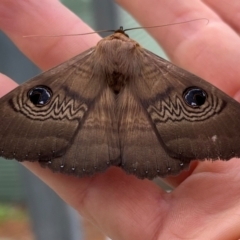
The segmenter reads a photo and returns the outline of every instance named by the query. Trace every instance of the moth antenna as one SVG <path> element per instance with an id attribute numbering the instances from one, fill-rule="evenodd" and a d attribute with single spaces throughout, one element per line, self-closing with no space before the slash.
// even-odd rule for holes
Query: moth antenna
<path id="1" fill-rule="evenodd" d="M 98 31 L 85 33 L 75 34 L 71 34 L 55 35 L 27 35 L 23 36 L 24 38 L 37 37 L 56 37 L 69 36 L 73 36 L 86 35 L 99 33 L 110 32 L 115 32 L 115 30 L 100 30 Z"/>
<path id="2" fill-rule="evenodd" d="M 124 30 L 122 26 L 120 26 L 120 28 L 116 30 L 101 30 L 92 32 L 76 34 L 72 34 L 54 35 L 27 35 L 23 36 L 24 38 L 37 37 L 54 37 L 71 36 L 75 36 L 86 35 L 99 33 L 114 32 L 125 32 L 130 30 L 145 29 L 155 28 L 169 26 L 183 24 L 195 21 L 204 20 L 208 22 L 206 24 L 210 23 L 209 22 L 209 20 L 205 18 L 200 18 L 198 19 L 190 20 L 182 22 L 173 23 L 156 26 L 141 27 L 137 27 L 126 29 Z"/>
<path id="3" fill-rule="evenodd" d="M 206 26 L 209 22 L 209 19 L 205 18 L 197 18 L 199 19 L 195 19 L 181 22 L 166 24 L 161 25 L 157 26 L 153 26 L 141 27 L 137 27 L 126 29 L 125 28 L 124 32 L 131 30 L 144 29 L 146 29 L 155 28 L 169 26 L 183 24 L 196 21 L 205 20 L 206 22 Z"/>

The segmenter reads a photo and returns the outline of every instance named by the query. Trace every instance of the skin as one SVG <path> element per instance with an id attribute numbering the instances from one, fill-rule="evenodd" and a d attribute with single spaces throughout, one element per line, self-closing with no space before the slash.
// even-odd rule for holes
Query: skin
<path id="1" fill-rule="evenodd" d="M 121 169 L 111 168 L 105 173 L 82 179 L 53 173 L 47 169 L 43 169 L 36 163 L 23 162 L 25 166 L 50 186 L 57 194 L 111 238 L 115 240 L 178 239 L 200 239 L 235 240 L 240 238 L 240 163 L 237 158 L 227 162 L 219 161 L 213 162 L 194 162 L 188 172 L 183 172 L 179 176 L 166 178 L 165 181 L 173 187 L 174 191 L 167 194 L 152 182 L 148 180 L 140 180 L 132 176 L 126 175 Z M 185 21 L 203 17 L 209 19 L 208 25 L 205 21 L 200 21 L 158 29 L 148 30 L 164 48 L 173 62 L 209 81 L 236 99 L 240 99 L 240 67 L 240 39 L 238 35 L 240 30 L 239 11 L 240 5 L 238 0 L 218 0 L 193 1 L 155 0 L 144 1 L 138 0 L 118 0 L 117 2 L 133 15 L 143 26 L 148 26 Z M 0 0 L 0 27 L 21 50 L 42 69 L 46 70 L 95 45 L 100 38 L 97 34 L 77 37 L 43 38 L 22 38 L 23 35 L 37 34 L 42 35 L 79 33 L 92 31 L 85 24 L 56 0 L 29 1 Z M 0 96 L 4 95 L 16 86 L 15 82 L 4 75 L 0 75 Z"/>

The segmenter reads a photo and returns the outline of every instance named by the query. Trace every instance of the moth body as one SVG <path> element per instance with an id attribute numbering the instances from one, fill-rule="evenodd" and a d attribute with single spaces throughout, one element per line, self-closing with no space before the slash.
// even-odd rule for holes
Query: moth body
<path id="1" fill-rule="evenodd" d="M 97 45 L 95 51 L 95 68 L 97 72 L 105 77 L 108 85 L 117 95 L 123 87 L 130 81 L 132 77 L 140 74 L 141 67 L 142 67 L 138 59 L 141 54 L 141 48 L 139 44 L 135 41 L 131 39 L 122 31 L 121 31 L 107 37 L 101 40 Z"/>

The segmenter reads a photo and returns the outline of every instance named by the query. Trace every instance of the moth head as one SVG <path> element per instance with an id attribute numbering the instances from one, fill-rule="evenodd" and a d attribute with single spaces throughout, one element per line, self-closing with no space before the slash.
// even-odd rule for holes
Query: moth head
<path id="1" fill-rule="evenodd" d="M 190 87 L 186 89 L 185 90 L 183 93 L 183 98 L 186 104 L 191 107 L 193 108 L 197 108 L 201 106 L 206 102 L 207 98 L 207 93 L 203 89 L 193 86 L 195 87 Z"/>
<path id="2" fill-rule="evenodd" d="M 126 34 L 125 31 L 121 25 L 120 28 L 114 31 L 114 33 L 120 33 L 124 35 L 129 38 L 129 35 Z"/>
<path id="3" fill-rule="evenodd" d="M 48 87 L 43 85 L 39 85 L 32 88 L 28 91 L 28 97 L 31 102 L 36 106 L 38 107 L 42 107 L 46 105 L 50 102 L 51 99 L 53 94 L 51 89 Z"/>

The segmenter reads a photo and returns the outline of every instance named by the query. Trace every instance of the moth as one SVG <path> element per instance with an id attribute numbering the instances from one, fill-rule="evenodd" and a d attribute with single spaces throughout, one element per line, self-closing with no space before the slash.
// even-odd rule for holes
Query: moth
<path id="1" fill-rule="evenodd" d="M 151 179 L 157 176 L 175 175 L 184 169 L 188 168 L 191 161 L 197 159 L 201 160 L 216 159 L 228 160 L 234 157 L 240 157 L 240 104 L 206 81 L 165 60 L 140 46 L 135 40 L 131 40 L 121 27 L 111 35 L 99 41 L 96 46 L 65 62 L 37 76 L 18 87 L 0 99 L 0 155 L 5 158 L 21 161 L 37 161 L 44 167 L 49 167 L 52 171 L 75 175 L 81 177 L 90 176 L 98 172 L 103 172 L 111 166 L 121 167 L 126 173 L 135 175 L 139 178 L 147 178 Z"/>

